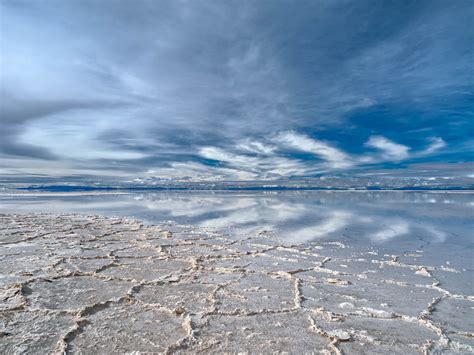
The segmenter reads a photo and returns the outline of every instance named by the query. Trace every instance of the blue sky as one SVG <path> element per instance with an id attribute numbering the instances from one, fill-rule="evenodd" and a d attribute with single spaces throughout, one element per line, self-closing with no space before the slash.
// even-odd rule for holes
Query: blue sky
<path id="1" fill-rule="evenodd" d="M 375 169 L 388 169 L 434 164 L 455 164 L 474 161 L 474 46 L 474 2 L 469 0 L 443 1 L 181 1 L 45 0 L 41 1 L 1 0 L 0 80 L 1 86 L 0 174 L 12 176 L 42 175 L 51 177 L 76 175 L 111 176 L 120 179 L 149 176 L 174 179 L 189 177 L 195 180 L 247 180 L 297 178 Z"/>

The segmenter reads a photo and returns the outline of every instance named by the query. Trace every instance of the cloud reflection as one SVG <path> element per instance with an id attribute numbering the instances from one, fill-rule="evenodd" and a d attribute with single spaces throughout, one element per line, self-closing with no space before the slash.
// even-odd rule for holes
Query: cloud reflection
<path id="1" fill-rule="evenodd" d="M 249 237 L 263 231 L 270 231 L 277 237 L 291 243 L 309 242 L 323 240 L 339 240 L 348 239 L 365 244 L 387 245 L 397 243 L 446 243 L 453 234 L 470 238 L 472 226 L 465 222 L 472 220 L 474 195 L 470 194 L 451 194 L 384 192 L 287 192 L 283 193 L 241 192 L 237 193 L 213 192 L 171 192 L 113 195 L 53 196 L 10 197 L 0 196 L 0 212 L 30 212 L 28 211 L 91 213 L 136 217 L 152 224 L 170 220 L 182 224 L 188 224 L 221 231 L 243 237 Z"/>

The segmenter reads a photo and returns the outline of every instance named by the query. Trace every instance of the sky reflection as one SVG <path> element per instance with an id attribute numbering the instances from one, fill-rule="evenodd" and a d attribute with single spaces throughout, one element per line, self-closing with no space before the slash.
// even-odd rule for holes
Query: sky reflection
<path id="1" fill-rule="evenodd" d="M 66 196 L 53 195 L 35 196 L 2 196 L 0 212 L 63 212 L 96 213 L 108 215 L 130 216 L 142 219 L 148 223 L 157 223 L 170 220 L 182 224 L 188 224 L 225 232 L 240 237 L 247 237 L 265 231 L 275 237 L 291 243 L 303 243 L 324 240 L 345 240 L 355 244 L 367 244 L 377 246 L 391 245 L 424 247 L 444 244 L 449 241 L 457 240 L 464 245 L 471 244 L 473 229 L 474 195 L 460 193 L 376 192 L 289 192 L 279 193 L 257 192 L 248 193 L 208 192 L 173 192 Z"/>

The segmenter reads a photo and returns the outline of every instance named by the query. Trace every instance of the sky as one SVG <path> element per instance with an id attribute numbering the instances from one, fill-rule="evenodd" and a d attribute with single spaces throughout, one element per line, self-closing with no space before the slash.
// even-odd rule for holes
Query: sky
<path id="1" fill-rule="evenodd" d="M 127 179 L 150 176 L 159 179 L 225 180 L 269 180 L 305 178 L 331 174 L 371 171 L 375 169 L 410 169 L 415 166 L 443 165 L 446 171 L 455 163 L 460 175 L 474 173 L 458 167 L 474 160 L 474 2 L 470 0 L 371 1 L 265 0 L 258 1 L 106 0 L 0 0 L 0 175 L 21 178 L 29 176 L 58 177 L 67 176 Z"/>

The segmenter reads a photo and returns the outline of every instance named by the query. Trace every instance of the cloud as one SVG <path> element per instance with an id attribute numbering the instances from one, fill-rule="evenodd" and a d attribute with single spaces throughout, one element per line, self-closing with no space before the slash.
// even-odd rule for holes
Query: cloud
<path id="1" fill-rule="evenodd" d="M 0 92 L 0 123 L 2 127 L 0 145 L 0 152 L 7 156 L 20 157 L 26 157 L 50 160 L 59 158 L 59 151 L 55 151 L 52 146 L 35 144 L 35 136 L 29 136 L 24 139 L 19 138 L 30 125 L 35 120 L 54 115 L 80 109 L 96 109 L 108 107 L 111 103 L 94 100 L 88 101 L 73 99 L 49 100 L 24 97 L 19 97 L 3 89 Z"/>
<path id="2" fill-rule="evenodd" d="M 363 152 L 359 154 L 351 154 L 328 143 L 293 131 L 288 131 L 264 138 L 260 141 L 247 138 L 233 142 L 227 142 L 224 147 L 207 146 L 198 148 L 196 153 L 207 161 L 197 163 L 192 161 L 172 162 L 169 167 L 157 168 L 153 170 L 154 174 L 161 178 L 168 178 L 198 180 L 226 180 L 272 180 L 285 179 L 291 177 L 309 177 L 329 172 L 345 171 L 353 169 L 358 169 L 388 162 L 399 162 L 424 156 L 441 148 L 444 144 L 442 138 L 433 139 L 431 145 L 426 149 L 410 154 L 411 148 L 394 142 L 382 136 L 372 136 L 363 146 L 376 149 L 380 152 Z M 300 158 L 297 152 L 309 153 L 319 159 Z"/>
<path id="3" fill-rule="evenodd" d="M 244 151 L 252 153 L 261 154 L 271 154 L 275 151 L 276 147 L 275 146 L 260 142 L 256 141 L 253 141 L 249 139 L 245 139 L 243 142 L 238 144 L 237 148 Z"/>
<path id="4" fill-rule="evenodd" d="M 410 148 L 404 145 L 396 143 L 382 136 L 371 136 L 365 144 L 365 146 L 377 149 L 381 151 L 384 159 L 391 161 L 398 161 L 406 159 L 409 157 L 409 152 Z"/>
<path id="5" fill-rule="evenodd" d="M 293 132 L 287 132 L 277 135 L 276 141 L 282 144 L 295 149 L 311 153 L 326 161 L 328 166 L 333 169 L 339 169 L 351 167 L 353 164 L 347 154 L 340 150 L 331 146 L 327 143 L 310 138 L 304 135 Z"/>
<path id="6" fill-rule="evenodd" d="M 110 147 L 107 143 L 95 138 L 104 131 L 109 131 L 111 127 L 108 115 L 98 108 L 94 108 L 95 117 L 92 119 L 85 114 L 88 110 L 85 108 L 76 109 L 72 107 L 66 110 L 62 110 L 44 117 L 38 118 L 32 122 L 21 132 L 17 133 L 16 141 L 20 144 L 30 144 L 37 147 L 46 147 L 55 153 L 57 159 L 72 159 L 86 161 L 91 161 L 95 159 L 102 160 L 111 160 L 115 161 L 141 159 L 147 156 L 146 152 L 142 152 L 130 149 L 123 146 L 115 147 Z M 123 107 L 115 110 L 114 129 L 127 129 L 133 132 L 133 124 L 119 119 L 120 113 Z M 107 107 L 105 112 L 109 113 L 114 111 Z"/>
<path id="7" fill-rule="evenodd" d="M 316 172 L 315 167 L 309 166 L 300 160 L 285 157 L 268 151 L 259 155 L 253 155 L 239 154 L 227 151 L 221 148 L 213 147 L 204 147 L 200 149 L 199 154 L 204 158 L 218 161 L 224 164 L 228 169 L 232 169 L 250 174 L 259 179 L 270 180 L 281 178 L 286 178 L 290 176 L 302 176 Z M 253 142 L 257 146 L 265 146 L 263 143 Z M 241 148 L 241 144 L 237 144 L 235 148 Z"/>
<path id="8" fill-rule="evenodd" d="M 249 156 L 230 153 L 220 148 L 212 147 L 204 147 L 200 149 L 200 155 L 208 159 L 220 161 L 224 162 L 232 166 L 240 167 L 244 167 L 250 169 L 257 167 L 259 165 L 260 159 L 253 157 Z"/>
<path id="9" fill-rule="evenodd" d="M 248 180 L 256 180 L 259 176 L 258 174 L 248 170 L 223 167 L 215 167 L 195 162 L 172 162 L 169 167 L 161 167 L 149 170 L 144 174 L 145 178 L 152 178 L 178 180 L 206 181 L 227 180 L 231 181 Z"/>
<path id="10" fill-rule="evenodd" d="M 442 149 L 448 145 L 446 143 L 442 138 L 438 137 L 432 137 L 431 139 L 430 137 L 431 143 L 431 144 L 424 150 L 419 154 L 426 155 L 432 154 L 441 149 Z"/>
<path id="11" fill-rule="evenodd" d="M 381 151 L 381 156 L 373 155 L 363 155 L 358 158 L 358 162 L 362 164 L 373 164 L 388 161 L 397 162 L 409 159 L 413 159 L 430 155 L 447 146 L 446 142 L 440 137 L 434 137 L 430 138 L 431 144 L 423 150 L 414 151 L 409 147 L 392 141 L 382 136 L 371 136 L 364 146 L 377 149 Z"/>

